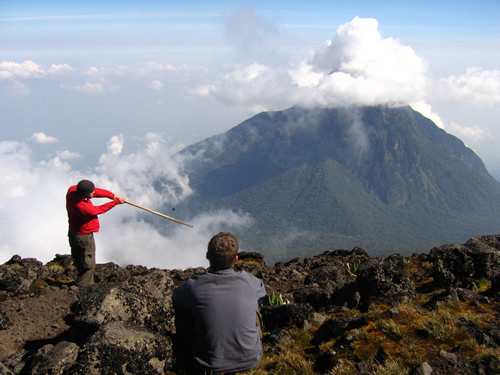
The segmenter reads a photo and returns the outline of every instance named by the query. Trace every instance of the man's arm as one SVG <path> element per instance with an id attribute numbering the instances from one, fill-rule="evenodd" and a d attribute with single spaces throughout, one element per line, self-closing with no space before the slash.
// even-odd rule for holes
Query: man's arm
<path id="1" fill-rule="evenodd" d="M 266 290 L 263 282 L 261 279 L 257 278 L 254 276 L 255 277 L 256 287 L 256 291 L 257 299 L 259 300 L 266 296 Z"/>
<path id="2" fill-rule="evenodd" d="M 194 307 L 194 303 L 192 295 L 190 288 L 190 280 L 187 280 L 180 285 L 174 289 L 172 297 L 172 303 L 175 305 L 190 308 Z"/>
<path id="3" fill-rule="evenodd" d="M 112 208 L 121 203 L 119 200 L 114 200 L 110 202 L 103 204 L 104 205 L 94 206 L 91 202 L 87 202 L 83 200 L 76 204 L 76 206 L 81 213 L 86 216 L 93 216 L 98 215 L 104 213 L 108 211 Z"/>
<path id="4" fill-rule="evenodd" d="M 121 203 L 124 203 L 126 199 L 115 194 L 108 190 L 99 188 L 95 188 L 94 193 L 94 197 L 99 198 L 108 198 L 114 200 L 120 200 Z"/>
<path id="5" fill-rule="evenodd" d="M 126 199 L 127 198 L 120 197 L 116 195 L 114 195 L 113 200 L 118 200 L 122 203 L 125 203 Z"/>
<path id="6" fill-rule="evenodd" d="M 98 198 L 104 198 L 115 199 L 115 194 L 108 190 L 100 188 L 95 188 L 93 197 Z"/>

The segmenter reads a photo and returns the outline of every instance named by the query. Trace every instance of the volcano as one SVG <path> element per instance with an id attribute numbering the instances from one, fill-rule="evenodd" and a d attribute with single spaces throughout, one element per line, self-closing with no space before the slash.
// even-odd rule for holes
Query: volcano
<path id="1" fill-rule="evenodd" d="M 227 209 L 252 215 L 253 225 L 249 228 L 233 230 L 244 250 L 261 252 L 271 261 L 310 256 L 322 251 L 362 246 L 371 256 L 384 256 L 394 253 L 405 255 L 421 252 L 443 243 L 462 243 L 470 237 L 500 232 L 500 184 L 488 172 L 480 158 L 460 140 L 437 126 L 430 120 L 408 106 L 401 107 L 377 106 L 348 108 L 308 108 L 294 107 L 281 111 L 260 113 L 226 132 L 187 147 L 179 153 L 190 158 L 186 168 L 194 194 L 182 205 L 182 209 L 193 214 L 212 210 Z"/>

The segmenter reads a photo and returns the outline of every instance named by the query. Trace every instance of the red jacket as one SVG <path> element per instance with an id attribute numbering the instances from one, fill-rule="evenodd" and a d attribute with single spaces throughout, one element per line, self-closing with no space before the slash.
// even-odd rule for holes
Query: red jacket
<path id="1" fill-rule="evenodd" d="M 93 232 L 98 232 L 100 225 L 97 215 L 104 213 L 121 202 L 117 199 L 99 206 L 94 206 L 91 200 L 87 198 L 81 199 L 77 194 L 76 185 L 69 187 L 66 197 L 66 208 L 68 213 L 69 225 L 69 230 L 70 230 L 78 234 L 87 234 Z M 94 197 L 97 198 L 114 198 L 114 194 L 110 191 L 98 188 L 95 188 Z"/>

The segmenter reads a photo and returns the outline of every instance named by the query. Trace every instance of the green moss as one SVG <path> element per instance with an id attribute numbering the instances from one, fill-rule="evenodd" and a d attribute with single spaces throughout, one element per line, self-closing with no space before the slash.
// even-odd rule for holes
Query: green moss
<path id="1" fill-rule="evenodd" d="M 30 292 L 40 289 L 49 285 L 43 280 L 39 279 L 40 280 L 35 280 L 31 285 L 29 291 Z"/>

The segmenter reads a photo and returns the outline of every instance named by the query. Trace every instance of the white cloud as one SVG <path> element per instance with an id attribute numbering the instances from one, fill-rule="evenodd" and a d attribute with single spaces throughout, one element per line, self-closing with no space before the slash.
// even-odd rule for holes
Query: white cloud
<path id="1" fill-rule="evenodd" d="M 437 126 L 443 129 L 445 128 L 444 124 L 440 116 L 434 111 L 433 110 L 431 105 L 422 101 L 419 102 L 413 103 L 412 102 L 411 106 L 414 110 L 419 112 L 424 116 L 428 118 L 434 122 Z"/>
<path id="2" fill-rule="evenodd" d="M 164 64 L 153 62 L 147 62 L 146 64 L 145 62 L 145 67 L 144 71 L 157 72 L 173 72 L 178 70 L 177 68 L 169 64 Z"/>
<path id="3" fill-rule="evenodd" d="M 394 104 L 414 102 L 425 97 L 427 85 L 427 63 L 409 47 L 392 38 L 383 38 L 378 31 L 378 22 L 374 19 L 363 19 L 356 17 L 350 22 L 340 26 L 334 40 L 325 42 L 320 48 L 313 53 L 307 64 L 312 67 L 311 72 L 322 74 L 314 91 L 308 90 L 314 96 L 309 100 L 312 105 L 318 104 L 328 106 L 341 104 L 373 105 L 389 103 Z"/>
<path id="4" fill-rule="evenodd" d="M 281 31 L 274 25 L 255 12 L 254 7 L 248 6 L 238 9 L 226 18 L 224 23 L 225 35 L 232 44 L 236 51 L 239 61 L 249 61 L 253 62 L 257 56 L 258 61 L 272 64 L 283 59 L 280 55 L 281 51 L 281 46 L 278 40 Z"/>
<path id="5" fill-rule="evenodd" d="M 175 204 L 192 194 L 188 177 L 182 174 L 182 162 L 171 157 L 172 152 L 166 147 L 163 139 L 159 134 L 147 133 L 146 138 L 146 144 L 138 152 L 126 155 L 122 155 L 124 143 L 124 135 L 113 136 L 108 144 L 108 152 L 100 157 L 99 164 L 96 169 L 100 174 L 112 176 L 118 181 L 126 181 L 125 185 L 115 187 L 115 191 L 120 189 L 122 195 L 130 196 L 130 200 L 145 206 L 158 206 L 167 201 Z M 152 180 L 156 181 L 157 188 L 153 187 Z M 144 175 L 149 176 L 145 180 Z"/>
<path id="6" fill-rule="evenodd" d="M 484 139 L 489 136 L 488 132 L 476 125 L 471 127 L 461 126 L 455 122 L 451 122 L 447 128 L 450 132 L 457 135 L 460 139 L 476 142 Z"/>
<path id="7" fill-rule="evenodd" d="M 0 188 L 2 192 L 0 196 L 0 208 L 13 198 L 25 196 L 26 187 L 32 179 L 28 174 L 24 173 L 31 170 L 30 160 L 31 156 L 31 150 L 23 143 L 11 141 L 0 142 L 0 173 L 3 177 L 0 181 Z"/>
<path id="8" fill-rule="evenodd" d="M 453 76 L 441 80 L 442 90 L 446 91 L 453 99 L 461 103 L 471 104 L 477 106 L 492 106 L 500 104 L 500 70 L 483 70 L 479 68 L 468 68 L 465 74 L 458 76 Z"/>
<path id="9" fill-rule="evenodd" d="M 6 70 L 0 70 L 0 79 L 6 80 L 8 79 L 12 79 L 14 76 L 15 75 L 11 72 Z"/>
<path id="10" fill-rule="evenodd" d="M 76 91 L 91 94 L 100 94 L 108 92 L 114 92 L 124 88 L 128 88 L 136 82 L 140 82 L 147 87 L 158 91 L 164 88 L 166 82 L 179 81 L 183 81 L 190 78 L 192 74 L 202 71 L 202 69 L 185 65 L 177 67 L 171 65 L 148 62 L 137 66 L 126 66 L 122 65 L 112 68 L 103 68 L 91 67 L 83 71 L 77 71 L 67 65 L 57 66 L 57 69 L 52 68 L 51 72 L 60 76 L 64 73 L 66 81 L 60 83 L 58 87 L 68 91 Z"/>
<path id="11" fill-rule="evenodd" d="M 76 159 L 81 158 L 81 156 L 80 154 L 76 152 L 73 152 L 66 150 L 57 153 L 59 158 L 65 160 L 72 160 Z"/>
<path id="12" fill-rule="evenodd" d="M 423 102 L 411 104 L 412 108 L 431 120 L 439 127 L 456 136 L 467 144 L 473 143 L 484 140 L 487 138 L 492 136 L 488 131 L 481 127 L 476 125 L 470 126 L 464 126 L 452 121 L 448 122 L 444 122 L 438 114 L 432 110 L 431 105 Z"/>
<path id="13" fill-rule="evenodd" d="M 30 139 L 31 140 L 35 141 L 37 143 L 44 144 L 57 142 L 57 138 L 50 136 L 49 136 L 42 132 L 35 132 L 37 133 L 33 133 Z"/>
<path id="14" fill-rule="evenodd" d="M 72 156 L 71 152 L 64 152 L 48 160 L 34 161 L 29 147 L 24 143 L 8 141 L 0 142 L 0 174 L 5 177 L 0 180 L 0 236 L 2 240 L 0 247 L 0 263 L 4 263 L 15 254 L 25 257 L 33 257 L 43 262 L 51 261 L 56 254 L 70 254 L 67 238 L 67 216 L 64 203 L 64 197 L 69 186 L 84 178 L 91 179 L 98 186 L 109 190 L 133 202 L 160 212 L 163 207 L 172 207 L 191 193 L 188 179 L 182 172 L 182 161 L 171 157 L 173 148 L 169 148 L 160 135 L 151 133 L 145 136 L 143 145 L 136 153 L 125 154 L 125 142 L 122 136 L 113 137 L 108 144 L 108 157 L 102 157 L 105 163 L 84 171 L 72 171 L 60 155 Z M 97 261 L 101 263 L 112 261 L 123 266 L 131 264 L 173 269 L 208 265 L 205 258 L 206 247 L 211 236 L 220 231 L 229 231 L 251 225 L 252 219 L 246 214 L 229 211 L 205 212 L 193 217 L 182 217 L 182 213 L 166 214 L 191 224 L 195 227 L 190 228 L 124 204 L 116 207 L 100 217 L 101 231 L 96 235 L 97 251 Z M 95 206 L 104 203 L 104 199 L 94 199 Z M 167 236 L 165 228 L 172 229 Z M 28 227 L 30 235 L 25 235 Z"/>
<path id="15" fill-rule="evenodd" d="M 51 69 L 50 67 L 49 73 L 54 74 L 67 74 L 71 73 L 75 71 L 70 65 L 66 64 L 52 64 Z"/>
<path id="16" fill-rule="evenodd" d="M 39 163 L 39 167 L 46 168 L 50 170 L 62 172 L 70 172 L 71 170 L 71 165 L 58 156 L 57 156 L 48 160 L 44 160 Z"/>
<path id="17" fill-rule="evenodd" d="M 0 236 L 2 240 L 0 247 L 0 264 L 6 261 L 16 254 L 26 257 L 40 258 L 46 261 L 51 260 L 56 253 L 67 253 L 66 231 L 67 221 L 64 210 L 64 205 L 61 201 L 61 196 L 64 197 L 70 177 L 67 173 L 51 169 L 51 166 L 33 162 L 31 158 L 31 150 L 24 143 L 4 141 L 0 143 L 0 171 L 4 177 L 0 181 L 0 188 L 2 192 L 0 199 Z"/>
<path id="18" fill-rule="evenodd" d="M 149 82 L 151 83 L 147 86 L 153 89 L 158 91 L 162 89 L 163 87 L 163 86 L 162 82 L 158 80 L 153 80 L 155 81 Z"/>
<path id="19" fill-rule="evenodd" d="M 6 61 L 0 62 L 0 79 L 29 78 L 40 78 L 45 77 L 47 73 L 37 64 L 30 60 L 26 60 L 22 63 L 10 62 Z"/>
<path id="20" fill-rule="evenodd" d="M 68 85 L 62 84 L 61 87 L 62 88 L 66 90 L 70 90 L 82 92 L 90 94 L 101 93 L 105 92 L 105 87 L 103 83 L 99 82 L 91 82 L 87 81 L 82 85 Z"/>
<path id="21" fill-rule="evenodd" d="M 120 134 L 111 138 L 107 145 L 108 153 L 101 155 L 99 161 L 101 170 L 104 170 L 115 164 L 123 150 L 124 138 L 123 134 Z"/>
<path id="22" fill-rule="evenodd" d="M 291 68 L 275 68 L 257 63 L 243 67 L 239 67 L 216 82 L 197 89 L 199 94 L 210 95 L 227 104 L 276 109 L 296 104 L 316 106 L 373 105 L 389 103 L 394 104 L 404 104 L 421 100 L 425 97 L 427 86 L 427 63 L 409 47 L 392 38 L 383 38 L 378 31 L 378 22 L 374 19 L 364 19 L 356 17 L 350 22 L 339 27 L 335 39 L 327 41 L 311 54 L 309 58 Z"/>
<path id="23" fill-rule="evenodd" d="M 167 227 L 173 226 L 173 233 L 167 236 L 163 235 L 160 230 L 141 220 L 136 221 L 120 222 L 119 211 L 130 213 L 142 212 L 131 206 L 126 205 L 115 210 L 108 215 L 105 229 L 106 237 L 101 234 L 97 235 L 98 246 L 106 247 L 106 259 L 122 265 L 139 264 L 149 267 L 165 268 L 170 269 L 203 266 L 208 267 L 208 262 L 205 257 L 208 241 L 216 233 L 220 231 L 230 231 L 251 225 L 252 219 L 247 215 L 225 210 L 201 214 L 189 222 L 194 228 L 190 228 L 165 219 L 161 224 Z M 141 247 L 134 247 L 137 243 Z"/>
<path id="24" fill-rule="evenodd" d="M 11 93 L 16 96 L 21 96 L 30 93 L 30 89 L 24 84 L 21 82 L 15 80 L 13 81 L 12 82 Z"/>
<path id="25" fill-rule="evenodd" d="M 286 71 L 280 72 L 261 64 L 255 63 L 248 66 L 240 67 L 227 74 L 217 82 L 209 85 L 197 87 L 193 92 L 205 96 L 212 96 L 223 103 L 234 106 L 242 106 L 248 108 L 257 108 L 260 110 L 268 110 L 273 108 L 293 105 L 293 92 L 290 77 Z"/>

